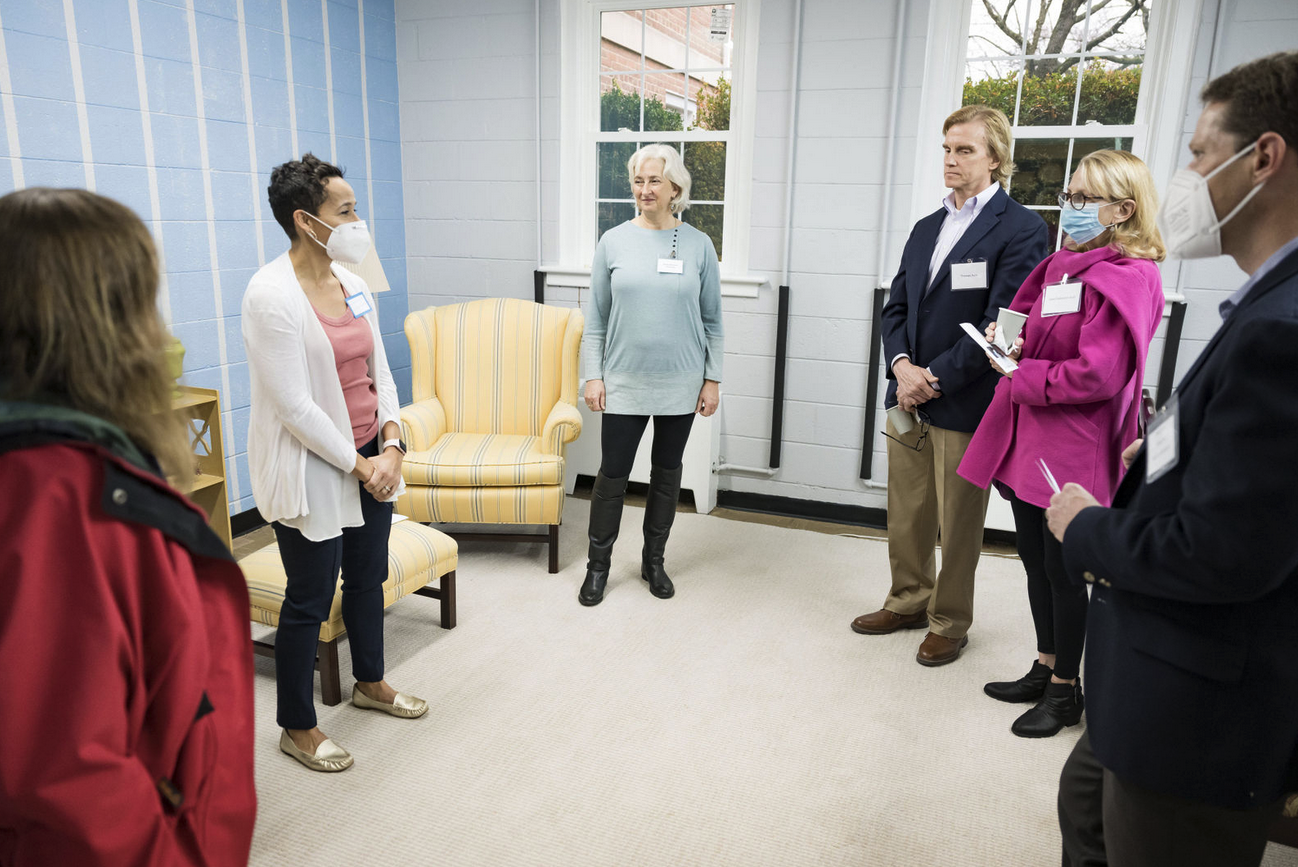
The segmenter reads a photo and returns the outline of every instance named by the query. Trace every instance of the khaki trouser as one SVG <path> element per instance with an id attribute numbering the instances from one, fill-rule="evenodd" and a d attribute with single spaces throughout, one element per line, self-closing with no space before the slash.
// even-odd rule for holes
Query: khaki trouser
<path id="1" fill-rule="evenodd" d="M 957 469 L 973 435 L 930 426 L 925 444 L 918 452 L 890 439 L 887 444 L 888 466 L 887 502 L 889 557 L 893 584 L 883 608 L 905 616 L 927 608 L 930 631 L 953 640 L 964 636 L 972 623 L 975 573 L 981 550 L 985 517 L 991 491 L 978 488 L 956 474 Z M 909 446 L 919 442 L 921 425 L 900 436 L 889 420 L 886 430 Z M 942 540 L 942 569 L 937 573 L 935 547 Z"/>

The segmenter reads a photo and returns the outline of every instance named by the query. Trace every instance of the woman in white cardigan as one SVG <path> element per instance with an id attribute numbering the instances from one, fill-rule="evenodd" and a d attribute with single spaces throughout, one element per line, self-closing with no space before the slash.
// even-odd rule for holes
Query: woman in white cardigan
<path id="1" fill-rule="evenodd" d="M 425 701 L 395 691 L 384 679 L 382 619 L 392 505 L 403 490 L 398 398 L 385 354 L 373 300 L 363 280 L 334 262 L 360 262 L 371 245 L 367 228 L 356 212 L 355 194 L 339 169 L 308 154 L 273 169 L 268 193 L 272 212 L 291 240 L 290 249 L 255 273 L 242 300 L 242 325 L 251 377 L 251 414 L 248 449 L 253 496 L 263 517 L 272 523 L 288 581 L 275 644 L 280 749 L 314 771 L 341 771 L 353 765 L 352 757 L 317 728 L 313 697 L 313 671 L 320 623 L 327 619 L 340 569 L 343 582 L 342 613 L 353 658 L 353 704 L 404 718 L 420 717 L 429 709 Z"/>

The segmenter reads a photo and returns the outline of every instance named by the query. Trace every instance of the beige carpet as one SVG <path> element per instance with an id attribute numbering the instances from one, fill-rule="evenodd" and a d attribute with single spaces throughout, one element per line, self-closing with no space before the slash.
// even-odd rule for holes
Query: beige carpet
<path id="1" fill-rule="evenodd" d="M 1032 659 L 1031 626 L 1020 566 L 1014 559 L 986 555 L 979 569 L 976 620 L 962 659 L 944 668 L 926 669 L 913 662 L 922 631 L 870 638 L 849 631 L 851 617 L 879 607 L 889 584 L 885 543 L 680 513 L 667 554 L 677 597 L 658 601 L 638 577 L 641 509 L 627 508 L 606 601 L 588 610 L 575 601 L 584 568 L 585 500 L 568 499 L 559 575 L 546 574 L 542 546 L 472 543 L 461 545 L 458 628 L 438 629 L 436 601 L 411 596 L 389 610 L 386 620 L 388 679 L 398 688 L 427 698 L 434 707 L 421 721 L 403 721 L 344 705 L 319 711 L 321 727 L 356 756 L 355 767 L 339 775 L 312 774 L 278 751 L 272 663 L 257 660 L 259 819 L 251 857 L 254 865 L 946 865 L 1058 865 L 1055 797 L 1058 772 L 1081 727 L 1039 742 L 1014 738 L 1007 729 L 1022 707 L 997 703 L 981 694 L 983 682 L 1022 674 Z M 1267 865 L 1296 865 L 1298 852 L 1272 848 Z M 350 695 L 350 659 L 342 643 L 344 695 Z"/>

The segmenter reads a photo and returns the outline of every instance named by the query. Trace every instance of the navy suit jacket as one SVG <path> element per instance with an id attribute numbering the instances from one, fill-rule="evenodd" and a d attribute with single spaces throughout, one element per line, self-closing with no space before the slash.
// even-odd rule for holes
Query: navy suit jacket
<path id="1" fill-rule="evenodd" d="M 889 298 L 881 316 L 882 336 L 889 383 L 884 406 L 895 406 L 897 382 L 890 366 L 893 359 L 904 352 L 916 365 L 929 368 L 939 381 L 941 396 L 921 405 L 935 427 L 964 432 L 974 431 L 991 400 L 998 375 L 992 370 L 984 352 L 960 329 L 960 322 L 970 321 L 982 331 L 997 316 L 1000 307 L 1009 305 L 1025 278 L 1048 254 L 1048 229 L 1041 217 L 1009 198 L 1000 188 L 966 230 L 940 268 L 931 288 L 928 281 L 930 261 L 947 212 L 944 207 L 916 223 L 904 249 L 900 270 L 891 283 Z M 950 275 L 950 262 L 986 261 L 988 287 L 975 290 L 952 290 Z"/>
<path id="2" fill-rule="evenodd" d="M 1084 508 L 1069 526 L 1063 544 L 1066 567 L 1075 580 L 1096 580 L 1088 615 L 1086 662 L 1088 728 L 1097 758 L 1120 778 L 1154 790 L 1238 810 L 1276 800 L 1298 779 L 1298 461 L 1298 252 L 1287 257 L 1255 286 L 1220 328 L 1182 381 L 1176 395 L 1179 455 L 1174 468 L 1147 484 L 1146 454 L 1141 450 L 1116 494 L 1113 508 Z"/>

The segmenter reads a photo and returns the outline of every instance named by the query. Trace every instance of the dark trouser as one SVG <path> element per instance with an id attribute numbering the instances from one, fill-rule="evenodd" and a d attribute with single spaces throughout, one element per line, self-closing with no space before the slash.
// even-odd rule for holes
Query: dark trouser
<path id="1" fill-rule="evenodd" d="M 1054 675 L 1065 682 L 1078 678 L 1084 646 L 1088 600 L 1086 588 L 1070 581 L 1063 563 L 1061 543 L 1048 530 L 1044 509 L 1020 500 L 1011 494 L 1010 503 L 1015 520 L 1017 548 L 1027 575 L 1028 596 L 1037 637 L 1037 648 L 1040 653 L 1056 655 Z"/>
<path id="2" fill-rule="evenodd" d="M 393 505 L 376 501 L 359 481 L 363 526 L 343 529 L 341 536 L 318 542 L 309 541 L 297 530 L 277 522 L 273 525 L 287 581 L 274 648 L 277 684 L 277 723 L 284 729 L 311 729 L 317 724 L 314 703 L 314 665 L 321 623 L 328 620 L 340 570 L 344 585 L 341 612 L 348 635 L 353 675 L 357 681 L 376 682 L 384 678 L 383 629 L 383 584 L 387 576 L 388 543 Z M 377 438 L 358 450 L 365 457 L 374 457 L 378 450 Z"/>
<path id="3" fill-rule="evenodd" d="M 1088 733 L 1083 735 L 1066 762 L 1060 777 L 1058 809 L 1063 848 L 1062 867 L 1256 867 L 1264 855 L 1267 833 L 1279 814 L 1283 801 L 1249 810 L 1231 810 L 1152 791 L 1124 782 L 1102 766 L 1091 749 Z"/>
<path id="4" fill-rule="evenodd" d="M 602 450 L 601 472 L 608 478 L 621 478 L 629 475 L 642 437 L 651 416 L 606 414 L 603 419 L 601 440 Z M 653 415 L 654 429 L 651 457 L 651 465 L 670 470 L 680 467 L 695 413 L 681 415 Z"/>

